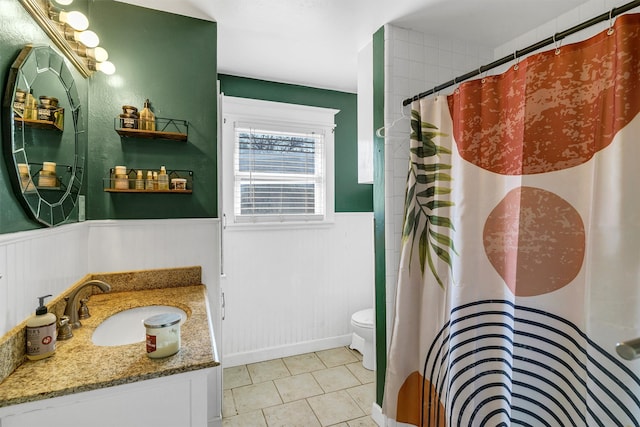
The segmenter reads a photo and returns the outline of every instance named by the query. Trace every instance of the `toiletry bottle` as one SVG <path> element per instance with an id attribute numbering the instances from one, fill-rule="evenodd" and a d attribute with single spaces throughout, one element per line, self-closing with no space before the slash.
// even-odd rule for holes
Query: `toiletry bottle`
<path id="1" fill-rule="evenodd" d="M 25 107 L 26 97 L 26 92 L 21 89 L 16 89 L 14 101 L 13 106 L 13 110 L 17 117 L 24 118 Z"/>
<path id="2" fill-rule="evenodd" d="M 55 352 L 56 344 L 56 317 L 53 313 L 49 313 L 47 308 L 44 304 L 44 299 L 53 295 L 39 297 L 39 305 L 36 310 L 35 315 L 27 320 L 26 325 L 26 355 L 29 360 L 39 360 L 51 356 Z"/>
<path id="3" fill-rule="evenodd" d="M 169 190 L 169 180 L 168 176 L 166 172 L 165 166 L 161 166 L 160 172 L 158 176 L 158 189 L 161 190 Z"/>
<path id="4" fill-rule="evenodd" d="M 37 106 L 37 102 L 33 94 L 33 89 L 30 89 L 28 94 L 26 96 L 25 108 L 24 113 L 24 118 L 30 120 L 36 120 L 38 115 Z"/>
<path id="5" fill-rule="evenodd" d="M 155 171 L 153 173 L 153 190 L 157 190 L 159 189 L 158 180 L 158 173 L 159 172 Z"/>
<path id="6" fill-rule="evenodd" d="M 138 190 L 144 190 L 145 186 L 144 183 L 143 174 L 142 170 L 138 170 L 137 173 L 135 183 L 135 189 Z"/>
<path id="7" fill-rule="evenodd" d="M 145 189 L 148 190 L 153 190 L 153 176 L 152 171 L 148 171 L 147 174 L 145 185 Z"/>
<path id="8" fill-rule="evenodd" d="M 155 131 L 156 127 L 155 121 L 155 117 L 154 113 L 150 110 L 150 102 L 147 98 L 144 104 L 144 108 L 140 111 L 139 116 L 139 129 L 144 130 Z"/>

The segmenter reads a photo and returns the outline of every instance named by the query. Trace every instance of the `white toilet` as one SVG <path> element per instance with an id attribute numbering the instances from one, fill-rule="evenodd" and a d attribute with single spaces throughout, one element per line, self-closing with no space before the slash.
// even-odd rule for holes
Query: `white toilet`
<path id="1" fill-rule="evenodd" d="M 363 356 L 363 367 L 369 370 L 375 370 L 375 351 L 373 341 L 374 343 L 374 310 L 372 308 L 359 311 L 353 314 L 351 318 L 351 323 L 353 331 L 352 336 L 352 341 L 350 347 L 360 352 Z"/>

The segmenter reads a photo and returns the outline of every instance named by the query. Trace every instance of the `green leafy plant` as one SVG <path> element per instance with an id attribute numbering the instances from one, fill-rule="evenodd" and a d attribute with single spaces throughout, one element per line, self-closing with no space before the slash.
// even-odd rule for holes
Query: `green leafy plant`
<path id="1" fill-rule="evenodd" d="M 452 155 L 449 149 L 436 143 L 436 138 L 447 135 L 438 131 L 437 127 L 421 120 L 419 111 L 411 110 L 411 132 L 410 165 L 407 181 L 407 188 L 405 198 L 405 212 L 402 239 L 404 245 L 411 238 L 411 246 L 410 253 L 413 253 L 417 240 L 421 271 L 423 275 L 427 264 L 440 287 L 445 287 L 438 273 L 434 261 L 434 255 L 452 268 L 451 252 L 456 253 L 452 239 L 442 231 L 443 228 L 455 231 L 454 225 L 449 218 L 435 213 L 440 208 L 450 207 L 455 204 L 448 200 L 441 200 L 441 196 L 451 194 L 450 184 L 453 177 L 447 172 L 451 169 L 451 165 L 442 162 L 441 155 Z"/>

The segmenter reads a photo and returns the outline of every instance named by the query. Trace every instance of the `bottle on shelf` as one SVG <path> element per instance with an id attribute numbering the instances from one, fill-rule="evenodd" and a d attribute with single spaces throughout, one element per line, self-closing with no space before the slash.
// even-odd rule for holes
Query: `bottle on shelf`
<path id="1" fill-rule="evenodd" d="M 145 185 L 145 189 L 148 190 L 153 190 L 153 175 L 152 171 L 148 170 Z"/>
<path id="2" fill-rule="evenodd" d="M 166 170 L 165 166 L 161 166 L 160 172 L 158 176 L 158 189 L 161 190 L 169 190 L 169 178 L 166 172 Z"/>
<path id="3" fill-rule="evenodd" d="M 21 118 L 25 118 L 24 117 L 26 98 L 26 92 L 21 89 L 16 89 L 14 101 L 13 106 L 13 110 L 16 115 Z"/>
<path id="4" fill-rule="evenodd" d="M 28 94 L 26 96 L 24 111 L 24 118 L 28 120 L 37 120 L 38 116 L 38 105 L 36 100 L 33 94 L 33 89 L 30 89 Z"/>
<path id="5" fill-rule="evenodd" d="M 153 173 L 153 190 L 157 190 L 159 189 L 158 178 L 158 173 L 159 172 L 155 171 Z"/>
<path id="6" fill-rule="evenodd" d="M 143 171 L 138 169 L 135 182 L 135 189 L 138 190 L 144 190 L 145 186 L 145 183 L 143 177 Z"/>
<path id="7" fill-rule="evenodd" d="M 144 107 L 139 113 L 139 129 L 141 130 L 156 131 L 155 115 L 150 108 L 150 102 L 148 98 L 144 103 Z"/>

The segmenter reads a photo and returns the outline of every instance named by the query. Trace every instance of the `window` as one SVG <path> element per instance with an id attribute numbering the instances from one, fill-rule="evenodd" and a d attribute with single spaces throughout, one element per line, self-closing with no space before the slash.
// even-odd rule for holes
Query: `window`
<path id="1" fill-rule="evenodd" d="M 224 176 L 223 201 L 223 208 L 227 222 L 232 217 L 234 224 L 247 223 L 320 222 L 331 221 L 333 213 L 333 117 L 337 110 L 236 98 L 224 97 L 223 106 L 224 123 L 223 128 L 223 164 Z"/>

